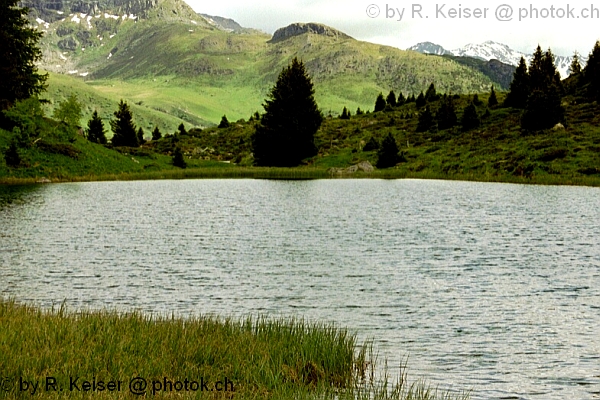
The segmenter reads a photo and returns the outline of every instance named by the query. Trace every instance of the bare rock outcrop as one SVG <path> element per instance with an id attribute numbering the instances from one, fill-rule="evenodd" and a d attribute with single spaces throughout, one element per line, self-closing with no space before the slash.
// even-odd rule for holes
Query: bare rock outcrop
<path id="1" fill-rule="evenodd" d="M 277 43 L 292 37 L 308 33 L 310 33 L 342 39 L 353 39 L 350 36 L 340 31 L 325 25 L 316 23 L 295 23 L 279 29 L 274 33 L 272 39 L 267 43 Z"/>
<path id="2" fill-rule="evenodd" d="M 374 171 L 374 167 L 372 165 L 369 161 L 363 161 L 359 163 L 346 168 L 331 168 L 327 171 L 332 175 L 350 175 L 355 173 L 359 171 L 362 171 L 366 173 L 370 173 Z"/>

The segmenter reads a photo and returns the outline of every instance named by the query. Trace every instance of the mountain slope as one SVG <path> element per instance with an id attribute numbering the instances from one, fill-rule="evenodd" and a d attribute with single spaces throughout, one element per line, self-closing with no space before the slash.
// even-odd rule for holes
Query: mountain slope
<path id="1" fill-rule="evenodd" d="M 35 24 L 46 33 L 42 43 L 44 58 L 42 67 L 51 71 L 79 77 L 103 93 L 137 102 L 141 101 L 149 107 L 167 111 L 184 109 L 186 114 L 175 117 L 217 122 L 224 113 L 232 120 L 243 118 L 258 110 L 281 70 L 296 56 L 302 59 L 315 82 L 317 101 L 325 112 L 339 113 L 343 107 L 370 109 L 379 92 L 387 92 L 392 89 L 397 93 L 417 94 L 433 81 L 439 90 L 457 93 L 487 92 L 494 82 L 479 69 L 448 59 L 429 57 L 416 53 L 359 41 L 330 27 L 314 23 L 293 25 L 280 29 L 273 37 L 257 31 L 238 32 L 197 14 L 181 0 L 105 0 L 86 6 L 65 2 L 62 9 L 40 6 Z M 42 19 L 59 12 L 63 18 L 50 23 Z"/>

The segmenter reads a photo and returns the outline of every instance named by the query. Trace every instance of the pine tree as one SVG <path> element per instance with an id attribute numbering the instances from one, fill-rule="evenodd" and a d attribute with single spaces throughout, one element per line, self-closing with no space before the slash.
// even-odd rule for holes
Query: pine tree
<path id="1" fill-rule="evenodd" d="M 429 106 L 428 104 L 425 108 L 425 110 L 420 113 L 419 118 L 418 124 L 415 132 L 420 132 L 433 131 L 435 130 L 436 124 Z"/>
<path id="2" fill-rule="evenodd" d="M 579 54 L 576 50 L 574 53 L 572 62 L 571 62 L 569 70 L 570 74 L 569 76 L 574 76 L 580 74 L 582 69 L 581 66 L 579 56 Z"/>
<path id="3" fill-rule="evenodd" d="M 521 124 L 522 128 L 533 131 L 548 129 L 553 127 L 564 119 L 564 109 L 561 104 L 561 98 L 559 90 L 555 85 L 551 85 L 547 90 L 534 90 L 529 97 L 526 108 L 521 120 Z"/>
<path id="4" fill-rule="evenodd" d="M 555 65 L 555 57 L 551 51 L 551 49 L 548 49 L 543 58 L 542 63 L 544 81 L 544 85 L 541 89 L 547 89 L 551 85 L 555 85 L 558 90 L 562 93 L 563 88 L 560 73 L 557 69 Z"/>
<path id="5" fill-rule="evenodd" d="M 29 10 L 25 8 L 18 8 L 19 0 L 0 0 L 0 110 L 8 109 L 18 100 L 22 100 L 41 93 L 46 87 L 45 82 L 49 76 L 39 74 L 35 63 L 42 59 L 42 52 L 37 45 L 43 34 L 30 26 L 29 21 L 25 18 Z"/>
<path id="6" fill-rule="evenodd" d="M 564 116 L 564 109 L 561 104 L 561 97 L 563 92 L 563 88 L 559 73 L 554 64 L 554 56 L 550 49 L 540 57 L 541 50 L 539 45 L 530 66 L 530 93 L 527 100 L 525 109 L 521 121 L 521 125 L 524 129 L 531 130 L 538 130 L 550 128 L 563 120 Z"/>
<path id="7" fill-rule="evenodd" d="M 92 115 L 92 118 L 88 122 L 88 126 L 86 134 L 89 141 L 100 144 L 104 145 L 107 143 L 107 139 L 105 135 L 105 131 L 103 122 L 99 115 L 96 109 Z"/>
<path id="8" fill-rule="evenodd" d="M 391 107 L 395 107 L 397 105 L 397 101 L 396 96 L 393 90 L 391 90 L 388 95 L 386 99 L 386 103 Z"/>
<path id="9" fill-rule="evenodd" d="M 480 127 L 481 121 L 475 105 L 472 101 L 465 109 L 462 116 L 461 121 L 462 130 L 466 131 L 464 132 Z"/>
<path id="10" fill-rule="evenodd" d="M 356 115 L 363 115 L 364 113 L 359 106 L 356 111 Z"/>
<path id="11" fill-rule="evenodd" d="M 513 79 L 510 85 L 510 90 L 504 102 L 504 107 L 525 108 L 529 92 L 529 76 L 525 59 L 521 57 L 519 64 L 513 76 Z"/>
<path id="12" fill-rule="evenodd" d="M 155 126 L 155 127 L 152 133 L 152 140 L 154 141 L 159 140 L 162 138 L 162 134 L 160 131 L 158 126 Z"/>
<path id="13" fill-rule="evenodd" d="M 344 107 L 342 113 L 339 118 L 342 119 L 350 119 L 350 113 L 346 107 Z"/>
<path id="14" fill-rule="evenodd" d="M 584 81 L 589 84 L 588 89 L 588 93 L 591 98 L 600 101 L 600 41 L 597 41 L 593 49 L 588 58 L 587 65 L 583 71 L 584 77 Z"/>
<path id="15" fill-rule="evenodd" d="M 137 137 L 139 145 L 141 145 L 145 143 L 146 141 L 144 138 L 144 131 L 142 127 L 140 127 L 137 132 Z"/>
<path id="16" fill-rule="evenodd" d="M 186 162 L 185 162 L 183 154 L 180 148 L 181 147 L 176 146 L 174 151 L 173 154 L 172 158 L 172 162 L 175 167 L 184 168 L 188 167 L 187 166 Z"/>
<path id="17" fill-rule="evenodd" d="M 529 79 L 529 85 L 530 91 L 541 89 L 545 86 L 546 82 L 546 78 L 544 70 L 544 54 L 541 49 L 540 45 L 538 45 L 534 53 L 528 69 Z"/>
<path id="18" fill-rule="evenodd" d="M 279 76 L 276 84 L 269 94 L 269 98 L 264 103 L 265 112 L 252 137 L 252 141 L 255 164 L 261 166 L 295 166 L 300 164 L 303 159 L 315 156 L 318 152 L 314 141 L 314 137 L 323 120 L 323 115 L 319 109 L 315 100 L 313 84 L 306 71 L 304 64 L 295 57 L 289 66 L 283 69 Z"/>
<path id="19" fill-rule="evenodd" d="M 490 95 L 488 99 L 488 106 L 489 108 L 493 108 L 497 106 L 498 104 L 498 102 L 494 88 L 493 84 L 492 86 Z"/>
<path id="20" fill-rule="evenodd" d="M 443 130 L 448 129 L 454 127 L 457 123 L 457 118 L 454 103 L 452 97 L 444 95 L 439 109 L 436 114 L 436 118 L 439 130 Z"/>
<path id="21" fill-rule="evenodd" d="M 425 106 L 427 102 L 425 96 L 422 91 L 421 91 L 419 95 L 415 100 L 417 108 L 421 108 Z"/>
<path id="22" fill-rule="evenodd" d="M 407 98 L 406 103 L 416 102 L 414 101 L 416 101 L 415 96 L 414 94 L 411 94 L 411 96 Z"/>
<path id="23" fill-rule="evenodd" d="M 397 98 L 396 104 L 397 106 L 401 106 L 407 102 L 407 101 L 402 92 L 401 91 Z"/>
<path id="24" fill-rule="evenodd" d="M 382 93 L 380 93 L 377 98 L 375 104 L 374 112 L 384 111 L 382 110 L 384 110 L 386 106 L 386 102 L 384 98 Z"/>
<path id="25" fill-rule="evenodd" d="M 376 164 L 376 167 L 381 169 L 394 167 L 397 164 L 403 159 L 399 154 L 399 150 L 396 141 L 393 137 L 391 133 L 389 133 L 384 139 L 378 151 L 378 160 Z"/>
<path id="26" fill-rule="evenodd" d="M 188 133 L 185 128 L 184 124 L 182 123 L 180 123 L 179 127 L 178 125 L 178 130 L 180 135 L 187 135 Z"/>
<path id="27" fill-rule="evenodd" d="M 370 139 L 363 148 L 362 150 L 365 152 L 367 152 L 377 150 L 380 148 L 380 145 L 378 141 L 373 137 L 370 138 Z"/>
<path id="28" fill-rule="evenodd" d="M 439 98 L 436 91 L 434 83 L 431 83 L 425 94 L 425 100 L 428 102 L 433 102 L 438 100 Z"/>
<path id="29" fill-rule="evenodd" d="M 136 129 L 130 109 L 127 103 L 121 100 L 118 107 L 118 110 L 114 112 L 115 119 L 110 121 L 111 128 L 114 133 L 113 137 L 111 140 L 112 146 L 119 146 L 138 147 L 139 145 Z"/>
<path id="30" fill-rule="evenodd" d="M 218 128 L 229 128 L 230 126 L 230 124 L 226 116 L 227 115 L 223 115 L 220 122 L 218 126 Z"/>

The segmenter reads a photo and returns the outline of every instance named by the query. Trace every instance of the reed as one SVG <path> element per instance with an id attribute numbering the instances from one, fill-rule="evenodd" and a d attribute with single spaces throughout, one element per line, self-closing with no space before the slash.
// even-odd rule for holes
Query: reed
<path id="1" fill-rule="evenodd" d="M 148 316 L 135 312 L 98 311 L 70 312 L 63 306 L 49 310 L 19 304 L 12 300 L 0 300 L 0 372 L 0 398 L 31 398 L 34 383 L 38 384 L 35 394 L 48 399 L 93 397 L 119 399 L 140 397 L 131 393 L 130 382 L 137 377 L 143 377 L 148 384 L 144 395 L 173 398 L 296 399 L 336 398 L 341 399 L 426 399 L 449 398 L 447 393 L 439 395 L 422 383 L 408 385 L 405 373 L 395 385 L 375 378 L 375 361 L 370 344 L 357 345 L 356 336 L 343 329 L 328 324 L 312 323 L 299 319 L 270 319 L 263 317 L 251 317 L 239 320 L 206 316 L 186 318 Z M 209 390 L 193 390 L 192 382 L 204 383 Z M 187 380 L 189 390 L 176 389 Z M 45 387 L 50 377 L 57 386 Z M 218 381 L 227 390 L 218 392 Z M 98 390 L 102 381 L 105 389 Z"/>

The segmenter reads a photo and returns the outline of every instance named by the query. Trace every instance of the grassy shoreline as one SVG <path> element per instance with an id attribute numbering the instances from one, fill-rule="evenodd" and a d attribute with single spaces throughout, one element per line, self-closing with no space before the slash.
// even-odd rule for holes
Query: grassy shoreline
<path id="1" fill-rule="evenodd" d="M 420 172 L 409 172 L 395 169 L 377 170 L 371 173 L 358 172 L 353 174 L 332 174 L 323 168 L 315 168 L 299 167 L 295 168 L 255 167 L 200 167 L 202 168 L 173 169 L 158 171 L 89 175 L 73 176 L 49 179 L 45 177 L 0 177 L 0 185 L 20 185 L 42 183 L 90 182 L 99 181 L 125 181 L 175 179 L 257 179 L 302 180 L 329 179 L 408 179 L 441 180 L 539 185 L 578 186 L 600 187 L 600 177 L 545 175 L 529 177 L 489 175 L 485 176 L 473 174 L 447 174 L 424 171 Z"/>
<path id="2" fill-rule="evenodd" d="M 405 372 L 401 372 L 396 385 L 385 379 L 377 381 L 373 378 L 376 360 L 370 344 L 358 345 L 356 337 L 345 330 L 332 325 L 312 323 L 297 319 L 275 320 L 261 317 L 238 320 L 204 316 L 186 319 L 148 316 L 137 313 L 119 313 L 112 311 L 67 312 L 64 308 L 45 310 L 0 298 L 0 339 L 2 382 L 1 398 L 29 398 L 37 383 L 37 394 L 45 398 L 86 398 L 91 394 L 106 398 L 137 398 L 129 384 L 139 376 L 147 381 L 146 395 L 160 395 L 165 397 L 259 399 L 433 399 L 469 398 L 464 394 L 439 393 L 420 382 L 408 385 Z"/>

